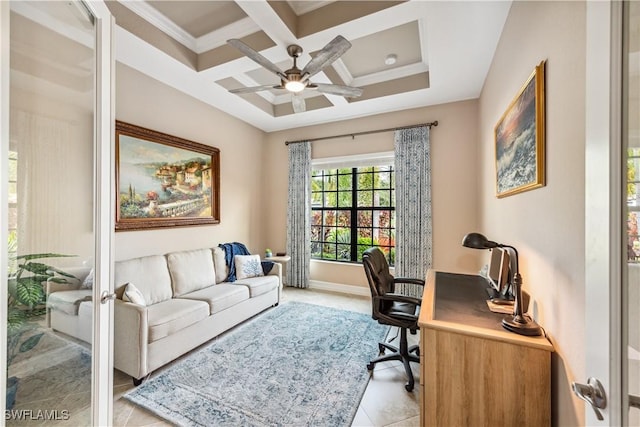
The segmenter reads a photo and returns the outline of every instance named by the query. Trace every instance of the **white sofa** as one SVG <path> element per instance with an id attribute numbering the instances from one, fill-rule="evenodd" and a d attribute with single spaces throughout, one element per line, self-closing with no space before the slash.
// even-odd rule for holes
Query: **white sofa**
<path id="1" fill-rule="evenodd" d="M 241 279 L 231 283 L 225 282 L 228 272 L 222 248 L 174 252 L 164 255 L 156 255 L 115 262 L 114 280 L 116 295 L 114 311 L 114 367 L 132 376 L 136 386 L 150 373 L 234 326 L 266 309 L 279 304 L 282 287 L 281 264 L 275 263 L 268 275 Z M 77 313 L 68 307 L 65 313 L 55 302 L 64 296 L 49 294 L 51 327 L 89 342 L 92 335 L 76 334 L 83 326 L 70 327 L 74 322 L 81 322 L 85 303 L 91 314 L 91 301 L 81 301 Z M 128 283 L 134 284 L 144 299 L 144 306 L 122 300 L 125 288 Z M 83 296 L 70 294 L 79 290 L 66 288 L 68 300 Z M 90 319 L 86 324 L 91 325 Z"/>
<path id="2" fill-rule="evenodd" d="M 67 273 L 74 275 L 76 279 L 65 278 L 69 283 L 57 283 L 53 281 L 46 281 L 47 304 L 46 318 L 48 327 L 91 344 L 93 311 L 92 302 L 93 289 L 83 287 L 83 283 L 91 271 L 89 267 L 64 268 Z"/>

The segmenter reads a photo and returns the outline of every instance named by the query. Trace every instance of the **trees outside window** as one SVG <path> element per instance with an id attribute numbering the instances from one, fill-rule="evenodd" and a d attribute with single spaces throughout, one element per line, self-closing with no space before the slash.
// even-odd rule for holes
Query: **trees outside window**
<path id="1" fill-rule="evenodd" d="M 317 169 L 312 171 L 311 258 L 347 262 L 361 262 L 363 251 L 374 246 L 379 247 L 385 254 L 390 265 L 394 265 L 395 257 L 395 192 L 394 171 L 392 165 L 328 169 Z"/>

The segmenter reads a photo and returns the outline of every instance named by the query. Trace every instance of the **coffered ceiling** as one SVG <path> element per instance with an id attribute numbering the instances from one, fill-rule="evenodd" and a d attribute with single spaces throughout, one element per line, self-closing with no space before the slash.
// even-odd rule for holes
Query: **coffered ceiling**
<path id="1" fill-rule="evenodd" d="M 271 1 L 108 0 L 107 4 L 116 21 L 115 44 L 116 60 L 265 131 L 274 131 L 474 98 L 479 96 L 510 7 L 511 1 Z M 292 94 L 282 88 L 243 94 L 229 93 L 230 89 L 280 84 L 280 77 L 264 68 L 227 43 L 230 38 L 239 39 L 283 71 L 291 68 L 293 61 L 286 48 L 294 43 L 304 49 L 296 63 L 301 69 L 324 47 L 339 34 L 353 45 L 339 58 L 309 79 L 315 84 L 330 84 L 362 88 L 362 96 L 353 98 L 306 89 L 301 92 L 306 104 L 306 112 L 294 113 L 291 102 Z"/>

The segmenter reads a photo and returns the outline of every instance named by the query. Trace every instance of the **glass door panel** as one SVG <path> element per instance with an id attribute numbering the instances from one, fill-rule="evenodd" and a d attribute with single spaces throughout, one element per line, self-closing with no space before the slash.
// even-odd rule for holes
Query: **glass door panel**
<path id="1" fill-rule="evenodd" d="M 96 60 L 95 21 L 80 1 L 50 2 L 12 1 L 10 7 L 9 184 L 9 294 L 7 358 L 7 425 L 23 424 L 27 421 L 63 422 L 69 425 L 92 425 L 92 350 L 94 307 L 94 292 L 91 278 L 96 250 L 94 226 L 94 167 Z"/>
<path id="2" fill-rule="evenodd" d="M 626 142 L 627 180 L 627 273 L 628 280 L 623 291 L 623 303 L 627 314 L 623 317 L 625 324 L 622 330 L 626 332 L 626 337 L 627 349 L 623 353 L 626 357 L 623 382 L 627 386 L 628 404 L 624 411 L 628 417 L 628 426 L 640 426 L 640 239 L 639 235 L 640 205 L 640 2 L 625 2 L 624 20 L 625 24 L 625 49 L 626 66 L 624 78 L 623 98 L 625 102 L 624 121 L 624 142 Z"/>

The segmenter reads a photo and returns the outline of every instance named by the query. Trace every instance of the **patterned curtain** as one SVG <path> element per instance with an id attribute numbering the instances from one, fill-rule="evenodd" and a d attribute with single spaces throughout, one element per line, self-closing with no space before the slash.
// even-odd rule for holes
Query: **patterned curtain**
<path id="1" fill-rule="evenodd" d="M 430 178 L 431 174 L 430 155 L 429 130 L 427 126 L 403 129 L 395 131 L 396 204 L 396 250 L 395 277 L 425 278 L 427 269 L 431 267 L 432 261 L 432 219 Z M 421 298 L 423 289 L 412 284 L 400 285 L 397 291 L 412 296 Z"/>
<path id="2" fill-rule="evenodd" d="M 310 202 L 311 149 L 311 142 L 289 144 L 289 163 L 288 210 L 287 217 L 287 253 L 291 256 L 291 260 L 287 264 L 287 285 L 306 289 L 309 285 L 310 257 L 310 238 L 311 234 L 310 217 L 311 213 Z"/>

